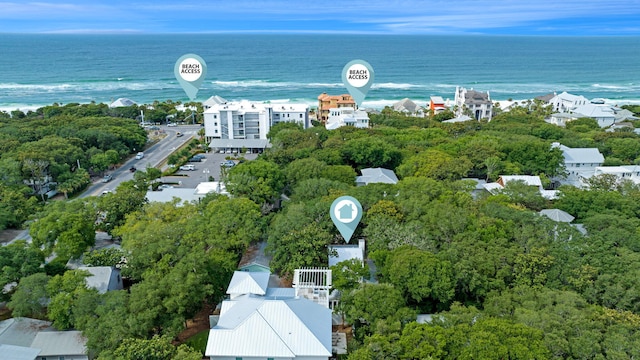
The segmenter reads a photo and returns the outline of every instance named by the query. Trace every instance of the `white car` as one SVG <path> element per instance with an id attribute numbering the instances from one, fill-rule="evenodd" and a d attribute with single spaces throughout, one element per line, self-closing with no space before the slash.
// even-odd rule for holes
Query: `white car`
<path id="1" fill-rule="evenodd" d="M 186 171 L 194 171 L 195 169 L 195 165 L 192 165 L 188 164 L 190 165 L 183 165 L 179 167 L 179 170 Z"/>
<path id="2" fill-rule="evenodd" d="M 138 152 L 135 158 L 137 160 L 139 160 L 143 158 L 144 157 L 144 153 L 142 152 Z"/>
<path id="3" fill-rule="evenodd" d="M 168 122 L 167 127 L 175 127 L 178 125 L 175 123 L 169 123 Z"/>

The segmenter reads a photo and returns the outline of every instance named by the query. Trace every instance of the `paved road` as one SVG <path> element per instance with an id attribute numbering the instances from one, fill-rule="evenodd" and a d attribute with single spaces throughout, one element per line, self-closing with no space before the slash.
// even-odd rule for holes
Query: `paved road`
<path id="1" fill-rule="evenodd" d="M 133 166 L 140 170 L 143 170 L 148 167 L 157 167 L 173 152 L 192 139 L 197 136 L 197 132 L 202 128 L 198 125 L 182 125 L 175 127 L 160 126 L 161 130 L 164 130 L 167 136 L 148 148 L 141 150 L 145 154 L 142 159 L 136 160 L 134 155 L 117 169 L 110 173 L 114 179 L 107 183 L 98 182 L 93 184 L 82 194 L 78 197 L 99 196 L 103 191 L 116 189 L 121 182 L 133 179 L 133 174 L 128 170 Z M 185 135 L 181 137 L 175 136 L 178 131 Z"/>
<path id="2" fill-rule="evenodd" d="M 114 190 L 121 182 L 131 180 L 134 174 L 128 170 L 132 166 L 142 170 L 149 166 L 155 167 L 161 164 L 170 154 L 181 146 L 197 136 L 197 132 L 201 129 L 201 125 L 181 125 L 174 127 L 160 126 L 161 130 L 164 130 L 167 136 L 148 148 L 142 150 L 145 154 L 144 159 L 136 160 L 134 155 L 117 169 L 110 173 L 114 179 L 107 183 L 98 182 L 93 184 L 78 197 L 82 198 L 99 195 L 106 190 Z M 29 230 L 25 229 L 16 236 L 13 240 L 2 245 L 7 245 L 17 240 L 24 240 L 31 241 Z M 180 137 L 175 136 L 178 131 L 185 135 Z M 219 179 L 219 161 L 218 164 L 218 173 L 216 179 Z M 203 174 L 196 171 L 196 174 Z M 196 184 L 202 180 L 201 178 Z"/>

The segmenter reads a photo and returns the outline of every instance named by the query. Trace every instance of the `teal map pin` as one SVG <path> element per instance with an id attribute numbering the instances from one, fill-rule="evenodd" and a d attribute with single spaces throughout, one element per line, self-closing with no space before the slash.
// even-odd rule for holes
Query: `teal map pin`
<path id="1" fill-rule="evenodd" d="M 336 227 L 347 243 L 349 242 L 362 217 L 363 212 L 362 207 L 358 200 L 350 196 L 341 196 L 332 203 L 330 210 L 330 215 Z"/>
<path id="2" fill-rule="evenodd" d="M 369 63 L 363 60 L 353 60 L 345 65 L 343 69 L 342 76 L 343 83 L 348 90 L 358 106 L 362 103 L 373 83 L 374 79 L 374 73 L 373 69 Z"/>
<path id="3" fill-rule="evenodd" d="M 193 101 L 195 99 L 201 85 L 206 75 L 207 69 L 206 63 L 200 56 L 193 54 L 185 54 L 177 60 L 174 67 L 174 71 L 176 78 L 188 96 Z"/>

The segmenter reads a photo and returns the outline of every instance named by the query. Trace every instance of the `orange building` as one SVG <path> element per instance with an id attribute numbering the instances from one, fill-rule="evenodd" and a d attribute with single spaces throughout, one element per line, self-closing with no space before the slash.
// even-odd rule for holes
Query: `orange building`
<path id="1" fill-rule="evenodd" d="M 347 94 L 337 95 L 328 95 L 327 93 L 323 93 L 318 96 L 318 102 L 317 120 L 324 124 L 325 124 L 329 116 L 330 110 L 332 108 L 336 108 L 349 107 L 356 108 L 356 104 L 351 95 Z"/>

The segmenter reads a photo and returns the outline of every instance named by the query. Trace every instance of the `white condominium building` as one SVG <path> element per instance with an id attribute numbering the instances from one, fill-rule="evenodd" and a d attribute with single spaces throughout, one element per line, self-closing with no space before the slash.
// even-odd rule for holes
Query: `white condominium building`
<path id="1" fill-rule="evenodd" d="M 244 100 L 238 102 L 226 102 L 213 105 L 204 112 L 204 123 L 205 137 L 211 148 L 220 149 L 237 150 L 243 148 L 250 149 L 265 149 L 268 145 L 267 135 L 272 125 L 282 122 L 291 122 L 301 124 L 305 128 L 309 128 L 309 106 L 302 104 L 273 104 L 257 103 Z"/>

